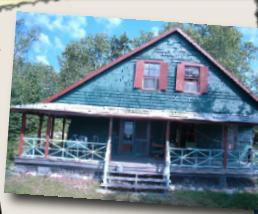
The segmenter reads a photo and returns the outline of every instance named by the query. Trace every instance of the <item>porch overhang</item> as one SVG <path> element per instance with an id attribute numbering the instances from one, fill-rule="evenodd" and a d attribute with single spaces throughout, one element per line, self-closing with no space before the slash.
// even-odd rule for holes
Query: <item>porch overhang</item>
<path id="1" fill-rule="evenodd" d="M 15 112 L 35 114 L 42 114 L 60 116 L 95 116 L 106 117 L 121 118 L 144 119 L 174 120 L 183 121 L 223 122 L 232 122 L 243 123 L 258 124 L 258 115 L 246 115 L 226 114 L 206 113 L 184 112 L 178 112 L 174 110 L 164 110 L 148 109 L 132 108 L 116 107 L 104 106 L 82 105 L 76 104 L 54 103 L 38 103 L 34 104 L 30 104 L 11 106 L 11 112 Z"/>

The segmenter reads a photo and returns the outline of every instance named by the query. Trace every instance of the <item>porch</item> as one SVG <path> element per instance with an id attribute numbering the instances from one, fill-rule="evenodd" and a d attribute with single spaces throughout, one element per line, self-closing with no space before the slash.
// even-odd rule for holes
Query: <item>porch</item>
<path id="1" fill-rule="evenodd" d="M 22 121 L 18 153 L 14 163 L 18 165 L 42 166 L 60 168 L 84 169 L 88 172 L 99 175 L 104 187 L 110 187 L 112 180 L 119 181 L 124 179 L 138 181 L 140 177 L 143 182 L 150 181 L 150 186 L 155 182 L 160 182 L 159 188 L 168 188 L 171 182 L 171 176 L 178 174 L 188 174 L 219 176 L 252 177 L 258 175 L 258 153 L 253 150 L 249 142 L 245 142 L 242 138 L 236 142 L 233 128 L 229 124 L 189 120 L 179 120 L 148 119 L 129 117 L 110 117 L 94 115 L 95 116 L 62 113 L 53 111 L 49 112 L 38 112 L 24 111 L 22 115 Z M 38 118 L 38 130 L 33 134 L 26 134 L 26 119 L 28 115 Z M 144 189 L 148 186 L 139 186 Z"/>

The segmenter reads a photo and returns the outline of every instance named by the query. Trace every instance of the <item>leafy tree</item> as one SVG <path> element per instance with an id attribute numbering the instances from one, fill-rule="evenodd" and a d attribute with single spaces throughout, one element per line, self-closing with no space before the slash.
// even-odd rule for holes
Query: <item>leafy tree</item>
<path id="1" fill-rule="evenodd" d="M 59 60 L 61 65 L 60 78 L 60 87 L 63 88 L 69 85 L 75 81 L 81 78 L 90 71 L 94 70 L 108 62 L 110 54 L 110 45 L 109 40 L 107 35 L 101 33 L 94 36 L 88 36 L 78 41 L 68 44 Z"/>
<path id="2" fill-rule="evenodd" d="M 112 36 L 111 40 L 110 38 L 110 43 L 111 53 L 110 60 L 113 60 L 123 55 L 130 50 L 130 41 L 126 33 L 123 33 L 120 37 Z"/>
<path id="3" fill-rule="evenodd" d="M 24 21 L 25 23 L 24 19 L 18 19 L 16 23 L 15 43 L 14 56 L 16 62 L 23 60 L 21 61 L 25 61 L 27 58 L 27 53 L 31 46 L 38 38 L 39 29 L 37 28 L 33 28 L 29 29 L 25 26 Z"/>
<path id="4" fill-rule="evenodd" d="M 154 34 L 151 32 L 149 32 L 141 31 L 139 36 L 133 39 L 131 43 L 133 44 L 131 44 L 133 48 L 136 48 L 149 41 L 154 37 Z"/>

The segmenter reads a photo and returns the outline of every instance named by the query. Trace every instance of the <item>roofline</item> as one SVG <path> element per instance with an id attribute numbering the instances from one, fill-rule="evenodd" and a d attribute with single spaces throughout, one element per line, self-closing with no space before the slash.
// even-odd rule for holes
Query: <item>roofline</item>
<path id="1" fill-rule="evenodd" d="M 200 52 L 206 57 L 216 66 L 223 72 L 234 82 L 245 92 L 256 102 L 258 102 L 258 97 L 251 92 L 250 89 L 245 86 L 237 77 L 233 75 L 233 73 L 228 70 L 216 60 L 206 51 L 201 47 L 189 36 L 185 33 L 179 28 L 172 28 L 172 29 L 165 32 L 149 41 L 145 43 L 139 47 L 118 58 L 110 63 L 105 65 L 94 71 L 92 71 L 87 74 L 81 79 L 77 81 L 65 88 L 59 92 L 41 101 L 41 102 L 45 103 L 49 103 L 52 102 L 70 91 L 78 87 L 91 79 L 105 71 L 137 53 L 152 45 L 157 42 L 166 37 L 176 32 L 180 34 L 182 36 Z"/>

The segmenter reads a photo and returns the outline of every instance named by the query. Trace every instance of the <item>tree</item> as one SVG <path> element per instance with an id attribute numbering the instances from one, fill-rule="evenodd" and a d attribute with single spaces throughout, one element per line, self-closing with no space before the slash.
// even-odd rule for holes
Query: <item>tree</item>
<path id="1" fill-rule="evenodd" d="M 25 26 L 24 21 L 25 23 L 24 19 L 18 19 L 16 23 L 15 43 L 14 56 L 14 58 L 16 62 L 21 61 L 26 61 L 27 57 L 28 50 L 29 50 L 31 46 L 38 38 L 39 29 L 37 28 L 33 28 L 29 29 Z"/>
<path id="2" fill-rule="evenodd" d="M 130 41 L 126 33 L 123 33 L 120 37 L 112 36 L 111 40 L 110 38 L 110 43 L 111 53 L 110 60 L 113 60 L 123 55 L 130 50 Z"/>
<path id="3" fill-rule="evenodd" d="M 89 72 L 98 68 L 108 62 L 110 55 L 110 46 L 109 39 L 107 35 L 102 33 L 100 33 L 93 36 L 88 36 L 84 38 L 79 41 L 73 42 L 67 45 L 59 60 L 61 66 L 60 77 L 60 87 L 63 88 L 69 85 L 75 81 L 81 78 Z"/>
<path id="4" fill-rule="evenodd" d="M 136 48 L 149 41 L 154 37 L 154 34 L 151 32 L 149 32 L 141 31 L 139 36 L 133 39 L 131 43 L 132 47 L 132 48 Z"/>

